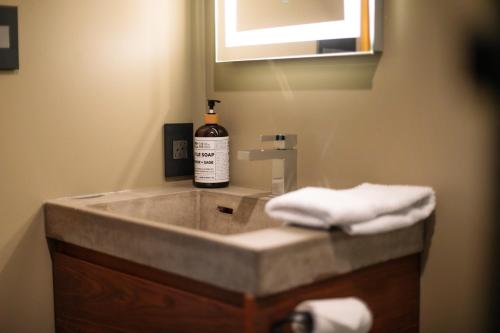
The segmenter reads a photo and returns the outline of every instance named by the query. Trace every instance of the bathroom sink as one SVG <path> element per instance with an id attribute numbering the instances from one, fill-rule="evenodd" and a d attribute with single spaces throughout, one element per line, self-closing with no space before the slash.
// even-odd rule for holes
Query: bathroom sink
<path id="1" fill-rule="evenodd" d="M 264 212 L 264 206 L 268 198 L 267 194 L 260 194 L 244 196 L 232 194 L 213 192 L 206 190 L 192 190 L 184 192 L 163 195 L 91 205 L 88 207 L 120 215 L 148 220 L 168 225 L 181 227 L 223 235 L 229 235 L 253 231 L 268 228 L 277 227 L 281 225 L 278 221 L 270 219 Z"/>
<path id="2" fill-rule="evenodd" d="M 274 294 L 371 265 L 417 253 L 422 251 L 424 225 L 420 223 L 413 227 L 379 235 L 356 237 L 351 237 L 340 231 L 324 231 L 288 226 L 267 217 L 263 210 L 270 194 L 259 190 L 231 186 L 224 189 L 205 190 L 195 189 L 189 180 L 167 184 L 161 188 L 134 190 L 50 200 L 44 205 L 46 236 L 50 239 L 75 245 L 234 291 L 261 296 Z"/>

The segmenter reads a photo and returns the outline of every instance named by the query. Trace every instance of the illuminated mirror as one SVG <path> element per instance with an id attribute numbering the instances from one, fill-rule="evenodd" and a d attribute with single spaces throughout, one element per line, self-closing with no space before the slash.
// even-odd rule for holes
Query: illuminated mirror
<path id="1" fill-rule="evenodd" d="M 220 62 L 269 59 L 312 57 L 371 54 L 381 50 L 381 21 L 382 12 L 381 8 L 382 0 L 215 0 L 216 50 L 216 61 Z"/>

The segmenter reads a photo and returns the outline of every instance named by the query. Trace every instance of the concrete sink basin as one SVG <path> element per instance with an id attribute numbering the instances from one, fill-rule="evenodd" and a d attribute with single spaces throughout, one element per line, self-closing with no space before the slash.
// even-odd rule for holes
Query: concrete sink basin
<path id="1" fill-rule="evenodd" d="M 281 226 L 280 222 L 270 219 L 264 212 L 264 206 L 267 200 L 267 194 L 256 194 L 250 195 L 232 194 L 201 190 L 192 190 L 171 194 L 160 195 L 149 197 L 90 205 L 89 207 L 122 216 L 142 219 L 172 226 L 176 226 L 223 235 L 230 235 Z"/>
<path id="2" fill-rule="evenodd" d="M 65 242 L 231 290 L 261 296 L 273 294 L 385 261 L 421 252 L 423 248 L 423 223 L 410 228 L 373 236 L 351 237 L 339 231 L 322 231 L 286 226 L 267 217 L 263 209 L 269 195 L 263 191 L 234 187 L 217 190 L 204 190 L 194 189 L 189 181 L 169 184 L 161 188 L 126 191 L 80 197 L 72 197 L 50 200 L 45 205 L 46 234 L 48 238 Z"/>

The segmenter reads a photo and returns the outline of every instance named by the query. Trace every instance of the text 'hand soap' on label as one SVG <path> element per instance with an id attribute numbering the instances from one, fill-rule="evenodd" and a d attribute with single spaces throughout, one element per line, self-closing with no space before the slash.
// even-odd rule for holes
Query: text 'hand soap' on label
<path id="1" fill-rule="evenodd" d="M 229 182 L 229 137 L 196 137 L 194 141 L 194 147 L 195 181 L 203 183 L 212 183 Z"/>

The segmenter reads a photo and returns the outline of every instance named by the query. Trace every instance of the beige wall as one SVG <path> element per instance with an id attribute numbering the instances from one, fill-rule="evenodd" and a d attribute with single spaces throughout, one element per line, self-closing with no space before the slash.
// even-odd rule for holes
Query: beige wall
<path id="1" fill-rule="evenodd" d="M 63 196 L 162 184 L 163 178 L 161 126 L 166 121 L 191 122 L 191 45 L 189 35 L 190 0 L 83 0 L 2 0 L 0 4 L 19 5 L 21 71 L 13 73 L 0 72 L 0 333 L 53 332 L 52 296 L 50 262 L 44 235 L 41 205 L 45 199 Z"/>
<path id="2" fill-rule="evenodd" d="M 223 101 L 220 107 L 221 123 L 228 128 L 232 142 L 232 182 L 239 185 L 270 188 L 270 168 L 269 162 L 251 162 L 234 160 L 238 149 L 259 147 L 257 135 L 283 131 L 299 134 L 299 186 L 314 185 L 336 187 L 349 187 L 365 181 L 380 183 L 420 184 L 434 186 L 438 195 L 437 222 L 429 261 L 422 279 L 421 308 L 422 333 L 463 332 L 484 332 L 480 327 L 485 304 L 491 204 L 493 137 L 493 113 L 486 94 L 476 88 L 465 69 L 466 41 L 470 27 L 488 20 L 489 9 L 486 1 L 470 0 L 451 1 L 411 0 L 385 0 L 385 48 L 381 57 L 303 60 L 213 65 L 212 55 L 207 60 L 207 89 L 209 97 L 217 97 Z M 213 55 L 213 36 L 208 32 L 208 54 Z M 210 17 L 212 7 L 207 6 L 207 13 Z M 195 121 L 201 121 L 201 109 Z"/>

